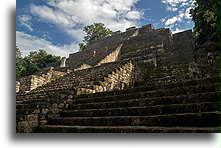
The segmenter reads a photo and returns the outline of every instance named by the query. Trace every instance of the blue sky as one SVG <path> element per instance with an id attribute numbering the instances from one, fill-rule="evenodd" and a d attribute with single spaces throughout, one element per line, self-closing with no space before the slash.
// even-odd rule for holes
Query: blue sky
<path id="1" fill-rule="evenodd" d="M 194 0 L 17 0 L 16 7 L 16 44 L 22 52 L 23 56 L 27 55 L 31 51 L 35 51 L 39 49 L 43 49 L 50 53 L 55 55 L 68 57 L 69 54 L 79 51 L 78 44 L 81 43 L 85 34 L 83 31 L 84 26 L 94 24 L 92 23 L 99 22 L 104 23 L 107 27 L 114 31 L 120 30 L 124 32 L 126 28 L 134 26 L 140 27 L 147 24 L 152 24 L 156 28 L 170 28 L 175 33 L 183 30 L 192 29 L 194 25 L 189 14 L 189 10 L 194 7 Z"/>

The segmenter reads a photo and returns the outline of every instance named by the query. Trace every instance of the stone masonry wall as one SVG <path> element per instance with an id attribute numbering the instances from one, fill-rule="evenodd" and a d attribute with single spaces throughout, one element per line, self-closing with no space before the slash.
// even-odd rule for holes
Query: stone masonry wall
<path id="1" fill-rule="evenodd" d="M 20 82 L 16 81 L 16 93 L 19 92 L 20 86 Z"/>
<path id="2" fill-rule="evenodd" d="M 194 41 L 194 36 L 192 30 L 188 30 L 183 32 L 177 33 L 172 35 L 172 40 L 169 46 L 165 49 L 165 53 L 161 55 L 160 59 L 160 63 L 166 66 L 167 65 L 185 64 L 190 62 L 194 61 L 194 52 L 195 48 Z"/>
<path id="3" fill-rule="evenodd" d="M 75 91 L 74 90 L 68 90 L 51 94 L 48 98 L 46 98 L 39 100 L 31 100 L 17 101 L 16 104 L 16 109 L 17 113 L 16 120 L 16 132 L 19 133 L 31 133 L 38 126 L 47 124 L 47 121 L 52 118 L 56 118 L 59 117 L 59 113 L 63 110 L 68 108 L 68 106 L 74 102 Z"/>
<path id="4" fill-rule="evenodd" d="M 17 82 L 16 80 L 16 92 L 22 91 L 20 92 L 30 91 L 40 86 L 42 86 L 42 85 L 52 81 L 53 80 L 54 80 L 66 74 L 66 72 L 62 72 L 51 70 L 49 71 L 45 74 L 37 75 L 33 75 L 25 77 L 20 78 Z"/>
<path id="5" fill-rule="evenodd" d="M 121 45 L 117 47 L 115 51 L 114 51 L 108 55 L 97 64 L 96 66 L 98 66 L 104 63 L 107 63 L 117 61 L 120 50 L 121 50 L 122 44 Z"/>
<path id="6" fill-rule="evenodd" d="M 93 93 L 106 91 L 119 90 L 127 88 L 131 85 L 133 79 L 134 71 L 134 64 L 133 66 L 132 62 L 129 62 L 127 63 L 115 71 L 114 71 L 106 77 L 104 77 L 104 81 L 100 81 L 99 84 L 100 85 L 95 85 L 94 84 L 93 89 L 79 88 L 79 92 L 84 93 Z"/>
<path id="7" fill-rule="evenodd" d="M 166 49 L 170 49 L 172 45 L 171 45 L 173 41 L 173 35 L 169 28 L 161 28 L 156 30 L 158 35 L 160 36 L 163 42 L 163 44 Z"/>
<path id="8" fill-rule="evenodd" d="M 174 52 L 174 54 L 177 60 L 179 60 L 179 62 L 189 62 L 193 61 L 194 50 L 195 48 L 194 39 L 194 35 L 192 31 L 193 30 L 186 30 L 188 31 L 184 31 L 173 35 L 173 45 L 172 52 Z"/>

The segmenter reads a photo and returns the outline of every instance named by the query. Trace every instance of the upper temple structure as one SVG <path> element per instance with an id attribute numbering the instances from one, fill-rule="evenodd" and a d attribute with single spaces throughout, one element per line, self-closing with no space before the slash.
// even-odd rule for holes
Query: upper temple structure
<path id="1" fill-rule="evenodd" d="M 94 132 L 173 132 L 219 132 L 219 61 L 219 53 L 214 52 L 214 65 L 208 65 L 206 57 L 206 53 L 208 48 L 215 50 L 216 47 L 211 44 L 196 50 L 193 31 L 189 30 L 174 34 L 167 28 L 156 29 L 150 24 L 140 28 L 132 27 L 123 32 L 118 31 L 90 43 L 84 51 L 70 54 L 68 58 L 63 57 L 60 62 L 50 65 L 40 72 L 33 75 L 21 78 L 16 81 L 16 132 L 85 132 L 89 133 Z"/>

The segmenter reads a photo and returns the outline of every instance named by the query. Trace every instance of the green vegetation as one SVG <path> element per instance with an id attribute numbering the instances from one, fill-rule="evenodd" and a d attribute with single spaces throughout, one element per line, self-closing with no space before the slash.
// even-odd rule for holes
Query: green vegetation
<path id="1" fill-rule="evenodd" d="M 196 0 L 195 5 L 197 6 L 193 9 L 191 9 L 190 14 L 192 15 L 192 19 L 195 23 L 194 31 L 196 36 L 196 44 L 198 45 L 202 45 L 206 42 L 208 41 L 219 42 L 219 5 L 221 3 L 217 0 Z"/>
<path id="2" fill-rule="evenodd" d="M 86 48 L 86 44 L 82 43 L 80 43 L 79 46 L 79 50 L 82 51 Z"/>
<path id="3" fill-rule="evenodd" d="M 110 29 L 106 28 L 104 24 L 100 23 L 94 23 L 94 24 L 86 26 L 83 31 L 86 32 L 86 37 L 85 35 L 84 40 L 83 42 L 85 43 L 80 43 L 79 45 L 80 51 L 84 50 L 87 46 L 87 45 L 93 41 L 94 41 L 102 37 L 105 37 L 112 33 L 112 31 Z"/>
<path id="4" fill-rule="evenodd" d="M 34 74 L 35 73 L 40 71 L 41 69 L 46 67 L 47 65 L 47 64 L 56 62 L 60 60 L 60 58 L 59 56 L 55 56 L 47 53 L 45 50 L 41 50 L 41 49 L 38 51 L 30 52 L 28 56 L 25 56 L 24 58 L 20 55 L 22 55 L 18 47 L 16 47 L 16 78 L 18 78 Z"/>

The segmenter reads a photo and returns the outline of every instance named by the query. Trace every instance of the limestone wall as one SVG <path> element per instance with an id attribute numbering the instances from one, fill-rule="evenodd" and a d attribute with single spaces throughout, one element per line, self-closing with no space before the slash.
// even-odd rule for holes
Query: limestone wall
<path id="1" fill-rule="evenodd" d="M 52 81 L 53 80 L 55 80 L 62 76 L 66 74 L 66 72 L 62 72 L 51 70 L 46 73 L 37 75 L 33 75 L 25 77 L 20 78 L 16 83 L 16 92 L 20 92 L 19 91 L 23 92 L 27 92 L 32 90 L 40 86 L 42 86 L 42 85 Z"/>
<path id="2" fill-rule="evenodd" d="M 60 62 L 61 62 L 60 67 L 66 67 L 66 57 L 63 57 Z"/>
<path id="3" fill-rule="evenodd" d="M 104 63 L 107 63 L 117 61 L 120 50 L 121 50 L 122 44 L 121 45 L 117 47 L 115 51 L 114 51 L 108 55 L 97 64 L 96 66 L 98 66 Z"/>
<path id="4" fill-rule="evenodd" d="M 16 81 L 16 93 L 19 92 L 20 84 L 20 82 Z"/>
<path id="5" fill-rule="evenodd" d="M 69 105 L 73 103 L 74 102 L 75 92 L 74 90 L 66 90 L 66 91 L 54 93 L 51 93 L 49 97 L 41 100 L 29 100 L 17 101 L 16 104 L 16 111 L 17 109 L 16 118 L 16 132 L 19 133 L 31 133 L 38 126 L 47 124 L 48 120 L 52 118 L 57 118 L 62 110 L 67 109 Z"/>

